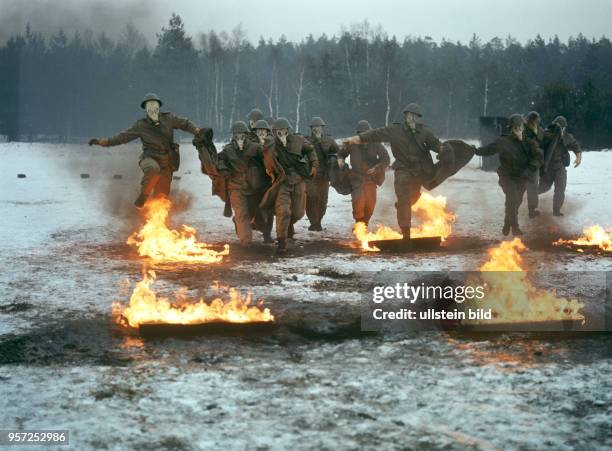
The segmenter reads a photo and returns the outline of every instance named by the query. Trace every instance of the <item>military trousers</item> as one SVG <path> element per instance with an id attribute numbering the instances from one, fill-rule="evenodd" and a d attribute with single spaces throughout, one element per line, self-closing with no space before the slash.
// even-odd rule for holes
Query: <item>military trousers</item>
<path id="1" fill-rule="evenodd" d="M 306 193 L 307 197 L 306 204 L 306 214 L 311 224 L 320 226 L 327 209 L 329 191 L 330 183 L 327 177 L 310 179 L 306 182 Z"/>
<path id="2" fill-rule="evenodd" d="M 402 231 L 411 227 L 411 207 L 419 200 L 421 193 L 420 191 L 423 183 L 423 178 L 412 174 L 406 170 L 394 170 L 394 186 L 397 199 L 396 204 L 398 225 Z"/>
<path id="3" fill-rule="evenodd" d="M 519 178 L 499 175 L 499 184 L 505 195 L 505 217 L 504 222 L 512 226 L 518 226 L 518 212 L 524 196 L 527 186 L 527 180 Z"/>
<path id="4" fill-rule="evenodd" d="M 276 239 L 287 239 L 289 226 L 299 220 L 304 216 L 306 203 L 306 189 L 304 180 L 294 184 L 283 183 L 280 187 L 275 202 L 276 234 Z"/>
<path id="5" fill-rule="evenodd" d="M 365 179 L 352 188 L 351 194 L 353 215 L 355 222 L 364 222 L 368 224 L 373 214 L 376 203 L 376 195 L 377 185 L 373 180 Z"/>
<path id="6" fill-rule="evenodd" d="M 536 171 L 534 175 L 534 179 L 529 181 L 527 185 L 527 200 L 529 212 L 537 209 L 539 204 L 539 171 Z"/>
<path id="7" fill-rule="evenodd" d="M 549 191 L 554 183 L 553 206 L 553 210 L 558 212 L 562 208 L 565 198 L 565 192 L 567 184 L 567 171 L 565 167 L 561 167 L 554 169 L 550 169 L 540 176 L 538 193 L 541 194 Z"/>
<path id="8" fill-rule="evenodd" d="M 229 192 L 230 201 L 234 214 L 234 221 L 237 234 L 242 244 L 249 244 L 252 240 L 252 232 L 251 221 L 253 216 L 250 208 L 251 202 L 252 204 L 251 196 L 247 194 L 244 190 L 238 189 L 231 189 Z"/>
<path id="9" fill-rule="evenodd" d="M 141 182 L 141 193 L 148 196 L 153 193 L 157 195 L 162 194 L 167 196 L 170 192 L 173 171 L 168 157 L 159 157 L 155 158 L 150 156 L 142 156 L 139 162 L 139 166 L 143 172 L 143 176 Z"/>

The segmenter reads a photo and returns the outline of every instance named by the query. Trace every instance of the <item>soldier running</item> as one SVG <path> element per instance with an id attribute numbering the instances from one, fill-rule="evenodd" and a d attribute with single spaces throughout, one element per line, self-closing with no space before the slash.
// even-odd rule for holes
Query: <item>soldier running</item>
<path id="1" fill-rule="evenodd" d="M 141 108 L 146 111 L 146 117 L 138 120 L 128 129 L 112 137 L 99 139 L 94 138 L 89 141 L 89 146 L 98 145 L 104 147 L 117 146 L 140 138 L 142 145 L 142 153 L 139 159 L 139 165 L 143 172 L 140 194 L 134 203 L 137 208 L 142 208 L 149 196 L 153 193 L 157 195 L 168 195 L 170 191 L 173 171 L 178 170 L 180 161 L 178 146 L 174 141 L 174 130 L 179 129 L 197 135 L 201 130 L 188 119 L 179 117 L 169 112 L 160 112 L 160 108 L 163 104 L 161 100 L 156 94 L 147 93 L 141 103 Z"/>
<path id="2" fill-rule="evenodd" d="M 544 132 L 541 126 L 541 119 L 539 113 L 535 111 L 530 111 L 525 118 L 526 122 L 524 132 L 524 138 L 534 140 L 540 150 L 542 145 L 544 136 Z M 535 171 L 532 180 L 528 182 L 527 189 L 527 196 L 529 216 L 530 218 L 534 218 L 540 215 L 540 213 L 537 209 L 538 207 L 539 171 Z"/>
<path id="3" fill-rule="evenodd" d="M 381 186 L 384 181 L 386 168 L 390 165 L 390 159 L 386 148 L 379 143 L 345 145 L 339 152 L 338 164 L 342 167 L 345 163 L 345 159 L 350 157 L 351 167 L 350 175 L 353 216 L 355 223 L 362 222 L 368 225 L 375 208 L 377 186 Z M 367 120 L 360 120 L 357 125 L 357 133 L 364 133 L 372 129 Z"/>
<path id="4" fill-rule="evenodd" d="M 306 138 L 315 149 L 319 163 L 319 169 L 316 176 L 306 182 L 307 197 L 306 206 L 306 214 L 310 222 L 309 231 L 323 231 L 321 224 L 327 208 L 330 181 L 329 166 L 331 157 L 337 155 L 339 149 L 333 137 L 323 133 L 326 124 L 321 117 L 313 117 L 310 123 L 311 135 Z"/>
<path id="5" fill-rule="evenodd" d="M 542 163 L 543 156 L 535 141 L 523 138 L 525 119 L 519 114 L 514 114 L 509 118 L 510 128 L 510 134 L 502 136 L 493 142 L 483 147 L 475 149 L 475 155 L 488 156 L 499 153 L 500 165 L 498 169 L 499 183 L 505 195 L 505 209 L 504 224 L 502 230 L 504 236 L 508 235 L 511 229 L 514 236 L 519 236 L 523 234 L 519 226 L 518 217 L 518 211 L 523 199 L 528 181 L 533 179 L 536 171 Z"/>
<path id="6" fill-rule="evenodd" d="M 234 214 L 234 220 L 238 236 L 242 245 L 249 247 L 252 241 L 252 229 L 251 224 L 254 219 L 261 196 L 261 190 L 265 183 L 264 179 L 265 175 L 263 171 L 263 149 L 262 144 L 254 142 L 247 138 L 249 130 L 245 122 L 237 121 L 231 126 L 232 138 L 219 154 L 218 165 L 218 173 L 226 177 L 229 196 Z"/>
<path id="7" fill-rule="evenodd" d="M 567 180 L 567 172 L 566 167 L 570 165 L 570 150 L 575 153 L 575 157 L 574 168 L 580 165 L 582 157 L 582 151 L 580 145 L 572 134 L 566 131 L 567 125 L 566 117 L 558 116 L 553 121 L 551 125 L 546 131 L 543 138 L 544 158 L 544 164 L 541 169 L 538 193 L 541 194 L 547 192 L 554 184 L 553 207 L 553 216 L 563 216 L 561 209 L 564 203 Z"/>
<path id="8" fill-rule="evenodd" d="M 422 117 L 421 107 L 415 103 L 410 103 L 403 109 L 404 123 L 395 123 L 388 126 L 363 132 L 346 140 L 344 145 L 354 145 L 364 143 L 376 143 L 389 142 L 395 161 L 392 166 L 394 170 L 394 186 L 397 198 L 396 206 L 398 223 L 404 239 L 410 239 L 411 215 L 411 207 L 420 199 L 420 190 L 424 183 L 432 179 L 434 175 L 434 164 L 430 152 L 440 153 L 441 144 L 438 138 L 424 124 L 416 122 Z"/>
<path id="9" fill-rule="evenodd" d="M 302 135 L 289 133 L 290 125 L 286 118 L 278 118 L 272 126 L 273 136 L 267 138 L 264 145 L 264 159 L 266 171 L 273 181 L 272 185 L 265 195 L 260 206 L 265 209 L 270 205 L 274 206 L 276 221 L 276 236 L 278 245 L 277 254 L 285 253 L 287 249 L 287 239 L 294 236 L 294 224 L 304 216 L 306 201 L 305 180 L 316 176 L 319 165 L 315 149 Z"/>

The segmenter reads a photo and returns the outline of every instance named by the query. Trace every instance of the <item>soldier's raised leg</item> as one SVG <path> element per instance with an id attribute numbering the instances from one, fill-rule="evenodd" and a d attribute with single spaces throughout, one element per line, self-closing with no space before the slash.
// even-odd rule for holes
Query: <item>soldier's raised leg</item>
<path id="1" fill-rule="evenodd" d="M 363 183 L 364 206 L 363 219 L 367 226 L 373 214 L 376 205 L 376 201 L 377 187 L 376 183 L 372 181 L 367 181 Z"/>
<path id="2" fill-rule="evenodd" d="M 420 197 L 420 189 L 421 185 L 412 175 L 405 171 L 399 171 L 395 170 L 394 186 L 397 199 L 396 206 L 398 224 L 404 238 L 410 240 L 411 216 L 411 207 L 417 202 Z"/>
<path id="3" fill-rule="evenodd" d="M 287 247 L 288 232 L 291 224 L 292 211 L 291 202 L 291 187 L 284 183 L 279 189 L 275 202 L 276 237 L 278 242 L 278 248 L 279 252 L 285 251 Z"/>
<path id="4" fill-rule="evenodd" d="M 140 167 L 143 172 L 143 176 L 141 182 L 141 193 L 139 197 L 144 199 L 142 203 L 151 195 L 161 176 L 161 168 L 157 161 L 151 157 L 144 157 L 139 162 Z"/>
<path id="5" fill-rule="evenodd" d="M 534 180 L 529 182 L 527 186 L 527 196 L 529 216 L 531 218 L 535 218 L 541 213 L 537 210 L 539 203 L 539 198 L 538 194 L 539 186 L 539 175 L 537 171 L 536 171 Z"/>
<path id="6" fill-rule="evenodd" d="M 248 246 L 252 241 L 251 215 L 249 208 L 249 200 L 247 195 L 241 190 L 230 190 L 229 192 L 231 204 L 234 212 L 235 224 L 237 233 L 242 245 Z"/>
<path id="7" fill-rule="evenodd" d="M 565 197 L 565 193 L 567 182 L 567 171 L 565 167 L 561 167 L 555 172 L 554 183 L 553 208 L 553 216 L 563 216 L 561 209 L 563 205 Z"/>

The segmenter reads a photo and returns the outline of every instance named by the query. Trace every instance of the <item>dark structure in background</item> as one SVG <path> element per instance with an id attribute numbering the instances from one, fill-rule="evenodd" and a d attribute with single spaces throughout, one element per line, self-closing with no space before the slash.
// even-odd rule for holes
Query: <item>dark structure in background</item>
<path id="1" fill-rule="evenodd" d="M 60 30 L 48 37 L 28 28 L 0 45 L 0 133 L 10 139 L 80 141 L 89 136 L 104 136 L 131 121 L 138 112 L 138 101 L 145 92 L 153 91 L 172 101 L 165 107 L 206 127 L 212 127 L 219 138 L 227 137 L 231 123 L 244 117 L 254 107 L 260 107 L 266 117 L 286 117 L 303 133 L 311 116 L 324 116 L 334 136 L 352 136 L 355 122 L 366 117 L 375 128 L 398 119 L 402 106 L 411 101 L 422 105 L 434 134 L 446 138 L 473 138 L 479 135 L 479 116 L 538 110 L 545 124 L 558 115 L 566 116 L 574 133 L 586 147 L 612 146 L 612 44 L 606 37 L 595 41 L 579 35 L 565 43 L 555 38 L 547 41 L 538 36 L 524 45 L 511 38 L 481 42 L 476 36 L 468 44 L 419 38 L 396 39 L 362 22 L 335 36 L 307 37 L 299 43 L 261 39 L 253 45 L 245 39 L 246 33 L 240 26 L 228 33 L 211 31 L 193 37 L 186 34 L 181 18 L 174 14 L 158 34 L 158 41 L 152 48 L 134 27 L 129 25 L 117 40 L 86 30 L 71 36 Z"/>
<path id="2" fill-rule="evenodd" d="M 507 117 L 493 116 L 480 116 L 480 136 L 481 146 L 485 146 L 494 141 L 503 134 L 509 133 L 509 120 Z M 499 158 L 498 154 L 490 156 L 483 156 L 481 160 L 481 168 L 486 171 L 496 171 L 499 166 Z"/>

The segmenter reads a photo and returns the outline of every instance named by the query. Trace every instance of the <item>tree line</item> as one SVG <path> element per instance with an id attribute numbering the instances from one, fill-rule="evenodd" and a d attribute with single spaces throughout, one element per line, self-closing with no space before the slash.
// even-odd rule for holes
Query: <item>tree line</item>
<path id="1" fill-rule="evenodd" d="M 252 107 L 258 107 L 269 117 L 287 116 L 297 131 L 306 132 L 311 115 L 324 117 L 332 133 L 342 137 L 353 133 L 358 120 L 366 118 L 376 127 L 398 120 L 403 106 L 413 100 L 424 106 L 425 120 L 440 137 L 478 137 L 480 116 L 506 116 L 515 112 L 539 111 L 546 123 L 559 114 L 567 116 L 571 129 L 585 146 L 598 147 L 612 145 L 612 44 L 608 38 L 588 39 L 580 34 L 563 43 L 556 37 L 546 40 L 539 35 L 523 44 L 511 37 L 483 42 L 475 35 L 468 44 L 446 40 L 438 43 L 427 37 L 405 37 L 402 41 L 365 21 L 342 30 L 335 36 L 308 37 L 297 44 L 282 37 L 276 41 L 261 39 L 255 44 L 248 41 L 242 25 L 228 32 L 209 31 L 192 38 L 185 32 L 183 20 L 175 13 L 157 35 L 157 44 L 151 48 L 138 30 L 129 24 L 117 39 L 87 31 L 69 36 L 61 30 L 48 38 L 27 26 L 23 33 L 12 37 L 0 46 L 0 133 L 10 140 L 42 140 L 79 141 L 86 137 L 108 135 L 129 126 L 141 113 L 138 105 L 143 94 L 152 90 L 165 100 L 164 109 L 192 118 L 199 126 L 214 127 L 217 137 L 226 138 L 233 120 L 243 120 Z"/>

